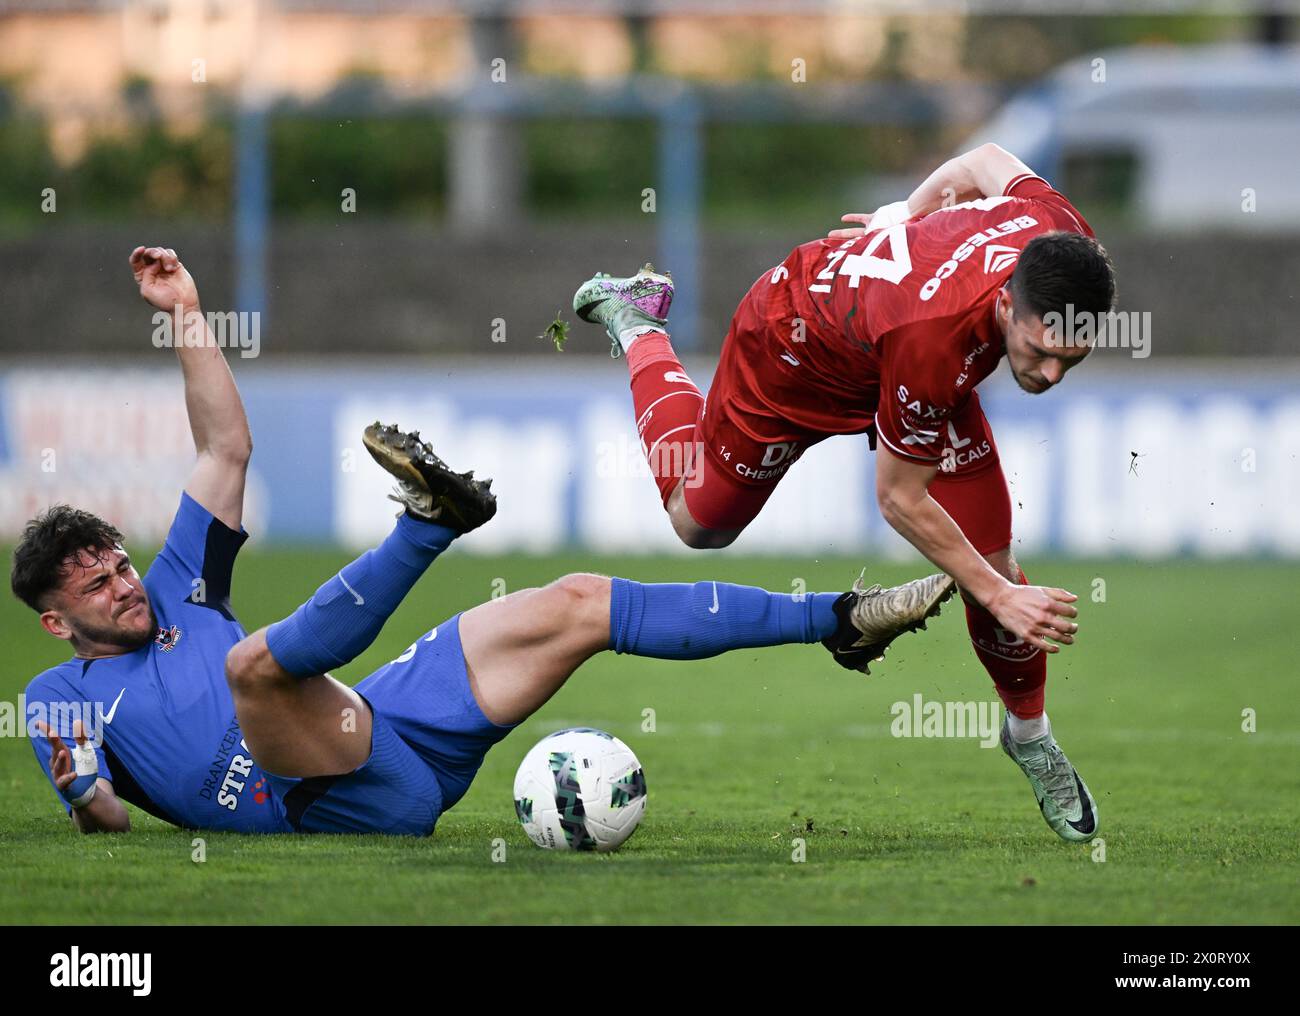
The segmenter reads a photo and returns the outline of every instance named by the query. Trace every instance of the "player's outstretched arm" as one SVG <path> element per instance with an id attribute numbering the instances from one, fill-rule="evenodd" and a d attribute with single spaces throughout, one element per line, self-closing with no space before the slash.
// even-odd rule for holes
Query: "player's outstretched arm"
<path id="1" fill-rule="evenodd" d="M 114 793 L 112 783 L 94 773 L 82 775 L 74 762 L 72 753 L 59 736 L 43 721 L 38 721 L 37 728 L 48 740 L 52 749 L 51 774 L 57 788 L 72 805 L 70 817 L 75 827 L 83 833 L 104 832 L 126 832 L 130 830 L 129 814 Z M 73 726 L 79 750 L 87 747 L 85 730 L 78 719 Z M 88 780 L 93 776 L 93 792 L 74 785 L 79 778 Z M 92 748 L 88 754 L 92 761 L 94 757 Z"/>
<path id="2" fill-rule="evenodd" d="M 1077 610 L 1070 604 L 1078 598 L 1064 589 L 1013 584 L 1000 574 L 973 547 L 950 516 L 927 491 L 938 470 L 936 466 L 907 461 L 880 447 L 877 451 L 877 496 L 881 513 L 888 523 L 932 562 L 955 580 L 960 587 L 996 618 L 1004 628 L 1038 648 L 1054 654 L 1059 648 L 1048 641 L 1072 644 Z"/>
<path id="3" fill-rule="evenodd" d="M 987 143 L 946 162 L 933 172 L 906 200 L 887 205 L 870 214 L 848 213 L 842 216 L 843 221 L 861 223 L 859 227 L 842 228 L 831 231 L 830 236 L 848 238 L 861 235 L 868 230 L 890 225 L 965 201 L 1002 195 L 1007 185 L 1016 177 L 1033 173 L 1020 159 L 993 143 Z"/>
<path id="4" fill-rule="evenodd" d="M 964 201 L 1002 195 L 1007 185 L 1018 176 L 1032 174 L 1032 170 L 1015 156 L 993 143 L 986 143 L 945 163 L 927 178 L 908 199 L 908 206 L 913 215 L 923 215 L 943 207 Z"/>
<path id="5" fill-rule="evenodd" d="M 195 282 L 171 248 L 141 246 L 130 253 L 130 265 L 142 298 L 170 317 L 171 336 L 183 373 L 187 411 L 198 459 L 185 487 L 189 495 L 232 530 L 240 529 L 246 473 L 251 451 L 251 436 L 240 396 L 222 351 L 204 319 Z"/>

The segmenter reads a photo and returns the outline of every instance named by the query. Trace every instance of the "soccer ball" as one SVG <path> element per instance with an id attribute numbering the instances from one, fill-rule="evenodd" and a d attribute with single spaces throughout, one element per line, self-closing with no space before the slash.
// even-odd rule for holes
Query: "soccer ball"
<path id="1" fill-rule="evenodd" d="M 590 728 L 571 728 L 547 736 L 530 750 L 519 766 L 514 783 L 515 810 L 526 833 L 535 844 L 546 849 L 612 851 L 621 845 L 637 828 L 646 806 L 646 785 L 641 765 L 629 747 L 611 734 Z"/>

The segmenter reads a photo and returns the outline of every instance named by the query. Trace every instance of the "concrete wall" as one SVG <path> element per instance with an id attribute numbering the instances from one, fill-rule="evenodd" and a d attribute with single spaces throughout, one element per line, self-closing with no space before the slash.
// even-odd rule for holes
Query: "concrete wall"
<path id="1" fill-rule="evenodd" d="M 559 309 L 572 319 L 568 303 L 577 284 L 596 270 L 631 272 L 657 253 L 652 217 L 626 225 L 562 223 L 520 226 L 504 236 L 473 239 L 428 223 L 373 222 L 347 215 L 347 222 L 285 225 L 275 228 L 269 261 L 269 308 L 261 327 L 262 356 L 273 358 L 334 355 L 484 353 L 511 360 L 550 348 L 536 337 Z M 137 357 L 151 349 L 149 311 L 136 297 L 125 256 L 138 243 L 164 243 L 178 250 L 200 284 L 205 310 L 232 309 L 232 232 L 224 227 L 51 225 L 23 236 L 0 238 L 0 356 L 84 354 Z M 1104 236 L 1118 268 L 1121 310 L 1150 311 L 1155 357 L 1193 354 L 1291 356 L 1298 352 L 1296 314 L 1300 307 L 1300 246 L 1293 237 L 1169 237 L 1150 235 Z M 817 229 L 796 232 L 758 229 L 709 231 L 702 244 L 702 334 L 676 337 L 684 348 L 694 338 L 701 353 L 717 351 L 736 303 L 754 279 Z M 574 355 L 605 352 L 605 342 L 591 327 L 579 324 L 569 348 Z M 506 342 L 493 344 L 493 320 L 504 319 Z"/>

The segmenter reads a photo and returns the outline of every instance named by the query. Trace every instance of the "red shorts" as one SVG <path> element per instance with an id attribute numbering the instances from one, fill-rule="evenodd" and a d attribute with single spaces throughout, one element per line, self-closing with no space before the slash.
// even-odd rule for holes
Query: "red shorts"
<path id="1" fill-rule="evenodd" d="M 788 343 L 790 321 L 765 302 L 764 278 L 751 290 L 734 316 L 708 396 L 702 405 L 696 430 L 697 456 L 683 490 L 691 518 L 706 529 L 741 530 L 755 518 L 781 479 L 809 447 L 837 433 L 866 433 L 875 448 L 874 405 L 840 403 L 840 396 L 800 377 L 799 364 L 776 363 L 782 353 L 797 360 L 799 347 Z M 991 429 L 975 393 L 952 419 L 943 451 L 944 464 L 928 489 L 979 553 L 986 555 L 1007 547 L 1011 541 L 1010 499 Z M 832 432 L 795 423 L 779 408 L 784 403 L 798 407 L 793 414 L 806 419 L 809 405 L 834 407 L 838 430 Z"/>

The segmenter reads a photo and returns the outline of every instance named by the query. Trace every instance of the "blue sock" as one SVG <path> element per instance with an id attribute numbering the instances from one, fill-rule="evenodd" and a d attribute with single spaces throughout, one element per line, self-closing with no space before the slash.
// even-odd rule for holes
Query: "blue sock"
<path id="1" fill-rule="evenodd" d="M 841 593 L 784 594 L 753 587 L 717 582 L 701 582 L 693 584 L 643 584 L 615 577 L 612 581 L 610 614 L 611 626 L 610 647 L 616 652 L 657 658 L 682 660 L 707 658 L 734 649 L 817 642 L 834 632 L 839 623 L 831 607 Z"/>
<path id="2" fill-rule="evenodd" d="M 377 547 L 363 554 L 326 583 L 289 617 L 268 627 L 267 644 L 273 658 L 287 671 L 296 676 L 318 675 L 353 660 L 371 644 L 384 624 L 426 569 L 457 535 L 450 529 L 401 515 L 393 532 Z"/>

